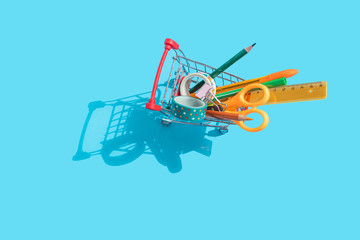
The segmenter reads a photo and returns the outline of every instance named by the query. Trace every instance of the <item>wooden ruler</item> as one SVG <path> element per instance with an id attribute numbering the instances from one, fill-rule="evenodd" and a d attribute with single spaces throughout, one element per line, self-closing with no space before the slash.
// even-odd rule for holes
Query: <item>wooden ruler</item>
<path id="1" fill-rule="evenodd" d="M 306 83 L 302 84 L 281 86 L 279 87 L 269 88 L 270 96 L 269 101 L 265 104 L 276 104 L 285 103 L 296 102 L 325 99 L 327 95 L 327 81 L 322 81 L 320 82 Z M 263 95 L 262 90 L 257 90 L 249 93 L 248 100 L 250 102 L 258 101 Z"/>

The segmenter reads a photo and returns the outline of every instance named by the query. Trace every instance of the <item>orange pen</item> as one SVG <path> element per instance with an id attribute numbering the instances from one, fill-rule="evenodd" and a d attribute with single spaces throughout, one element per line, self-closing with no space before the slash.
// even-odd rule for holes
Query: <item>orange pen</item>
<path id="1" fill-rule="evenodd" d="M 274 80 L 282 77 L 289 78 L 297 74 L 299 70 L 295 69 L 288 69 L 286 70 L 285 70 L 270 74 L 269 75 L 253 79 L 247 80 L 240 82 L 231 84 L 216 88 L 216 93 L 218 94 L 224 92 L 233 90 L 239 88 L 241 88 L 249 84 L 254 83 L 262 83 Z"/>

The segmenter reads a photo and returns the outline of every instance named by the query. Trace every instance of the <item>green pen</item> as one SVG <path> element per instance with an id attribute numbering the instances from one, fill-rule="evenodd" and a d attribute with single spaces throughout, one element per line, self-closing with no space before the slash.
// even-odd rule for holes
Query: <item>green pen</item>
<path id="1" fill-rule="evenodd" d="M 287 84 L 287 81 L 285 77 L 283 77 L 271 81 L 262 83 L 264 85 L 268 87 L 269 88 L 275 87 L 282 86 Z M 215 95 L 219 100 L 222 99 L 234 96 L 235 95 L 243 89 L 244 88 L 240 88 L 238 89 L 237 89 L 225 92 L 220 93 Z M 257 89 L 252 89 L 252 91 L 255 91 Z"/>

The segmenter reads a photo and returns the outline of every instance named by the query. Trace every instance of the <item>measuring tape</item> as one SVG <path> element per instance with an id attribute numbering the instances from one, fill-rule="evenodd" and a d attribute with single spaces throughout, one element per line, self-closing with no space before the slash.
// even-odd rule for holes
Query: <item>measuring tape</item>
<path id="1" fill-rule="evenodd" d="M 270 94 L 270 98 L 266 104 L 275 104 L 296 102 L 325 99 L 327 95 L 327 81 L 322 81 L 320 82 L 307 83 L 301 84 L 291 85 L 269 88 Z M 252 102 L 257 101 L 263 97 L 262 90 L 256 90 L 248 93 L 249 101 Z"/>

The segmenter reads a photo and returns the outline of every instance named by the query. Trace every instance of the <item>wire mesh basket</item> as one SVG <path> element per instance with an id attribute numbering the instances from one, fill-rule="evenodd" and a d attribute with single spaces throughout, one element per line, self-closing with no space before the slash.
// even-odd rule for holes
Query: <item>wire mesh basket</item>
<path id="1" fill-rule="evenodd" d="M 222 132 L 228 132 L 228 125 L 236 124 L 232 121 L 228 120 L 224 120 L 207 116 L 205 117 L 204 121 L 197 123 L 183 120 L 176 118 L 172 116 L 169 109 L 173 98 L 178 95 L 180 83 L 183 77 L 192 73 L 202 73 L 209 74 L 213 72 L 216 68 L 190 59 L 186 57 L 181 50 L 182 56 L 175 50 L 176 54 L 172 58 L 172 62 L 166 85 L 165 91 L 162 98 L 160 102 L 161 111 L 164 115 L 162 122 L 165 125 L 169 125 L 173 122 L 177 123 L 198 125 L 212 127 L 217 127 Z M 223 72 L 214 78 L 216 86 L 222 86 L 242 81 L 245 80 L 235 75 L 225 72 Z M 195 78 L 191 80 L 191 85 L 197 84 L 200 80 L 199 78 Z"/>

